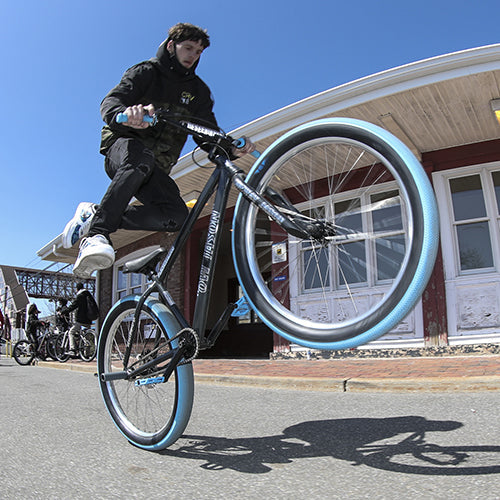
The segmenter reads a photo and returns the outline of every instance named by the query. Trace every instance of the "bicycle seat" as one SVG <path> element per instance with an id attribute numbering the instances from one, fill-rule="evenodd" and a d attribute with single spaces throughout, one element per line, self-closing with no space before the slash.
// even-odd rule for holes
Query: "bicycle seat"
<path id="1" fill-rule="evenodd" d="M 137 273 L 148 274 L 154 271 L 157 264 L 162 258 L 167 251 L 161 247 L 148 254 L 128 262 L 124 264 L 122 272 L 125 273 Z"/>

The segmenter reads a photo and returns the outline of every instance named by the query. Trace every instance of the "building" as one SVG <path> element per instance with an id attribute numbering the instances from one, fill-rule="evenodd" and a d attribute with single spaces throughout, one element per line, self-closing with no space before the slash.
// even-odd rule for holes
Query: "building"
<path id="1" fill-rule="evenodd" d="M 438 203 L 441 227 L 441 246 L 433 275 L 421 301 L 401 325 L 371 345 L 377 347 L 450 345 L 500 342 L 500 124 L 494 112 L 500 101 L 500 43 L 432 58 L 372 75 L 331 89 L 271 113 L 232 132 L 233 136 L 247 135 L 253 139 L 259 150 L 263 150 L 287 130 L 315 119 L 338 116 L 362 119 L 382 126 L 403 141 L 420 160 L 433 184 Z M 141 290 L 145 285 L 145 277 L 125 274 L 120 271 L 123 263 L 161 246 L 169 246 L 171 235 L 120 231 L 112 237 L 118 256 L 114 268 L 99 273 L 97 287 L 101 309 L 105 311 L 121 296 Z M 218 353 L 228 355 L 255 355 L 298 348 L 272 334 L 251 314 L 242 320 L 231 323 L 219 342 Z M 192 317 L 197 276 L 200 260 L 200 241 L 208 227 L 208 217 L 204 217 L 197 225 L 169 283 L 169 290 L 188 318 Z M 229 233 L 232 210 L 224 222 L 229 230 L 222 244 L 220 263 L 217 268 L 211 323 L 215 322 L 227 302 L 238 299 L 238 286 L 230 254 Z M 189 154 L 180 160 L 172 173 L 186 200 L 204 184 L 209 174 L 206 169 L 198 168 Z M 78 248 L 64 250 L 61 244 L 61 236 L 57 236 L 37 253 L 43 260 L 74 262 Z M 246 171 L 251 166 L 252 158 L 244 157 L 237 164 Z M 235 193 L 229 199 L 229 207 L 235 206 Z"/>
<path id="2" fill-rule="evenodd" d="M 20 283 L 15 268 L 8 266 L 0 265 L 0 290 L 2 291 L 1 308 L 3 320 L 2 322 L 3 332 L 3 336 L 7 339 L 16 339 L 23 335 L 21 331 L 24 328 L 26 309 L 29 303 L 29 298 L 24 288 Z"/>

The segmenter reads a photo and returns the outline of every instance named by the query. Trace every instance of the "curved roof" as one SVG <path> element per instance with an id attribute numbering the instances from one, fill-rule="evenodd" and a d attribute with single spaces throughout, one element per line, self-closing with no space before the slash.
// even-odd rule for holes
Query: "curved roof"
<path id="1" fill-rule="evenodd" d="M 266 115 L 231 132 L 235 136 L 245 135 L 252 138 L 260 150 L 265 149 L 276 136 L 293 127 L 311 120 L 331 116 L 345 116 L 363 119 L 384 126 L 408 144 L 417 153 L 496 138 L 500 137 L 500 130 L 491 112 L 489 100 L 500 97 L 500 43 L 435 57 L 408 64 L 359 79 L 322 92 Z M 189 155 L 182 158 L 174 169 L 173 174 L 177 181 L 197 169 Z M 430 140 L 430 129 L 435 129 L 441 140 Z M 459 123 L 464 130 L 461 134 L 452 133 Z"/>
<path id="2" fill-rule="evenodd" d="M 258 136 L 263 132 L 262 128 L 268 130 L 270 124 L 277 125 L 281 122 L 285 122 L 291 126 L 300 123 L 335 113 L 341 110 L 416 88 L 471 75 L 500 69 L 500 44 L 496 44 L 444 55 L 405 65 L 368 76 L 325 91 L 298 102 L 268 115 L 245 126 L 245 133 L 252 132 L 252 136 Z"/>

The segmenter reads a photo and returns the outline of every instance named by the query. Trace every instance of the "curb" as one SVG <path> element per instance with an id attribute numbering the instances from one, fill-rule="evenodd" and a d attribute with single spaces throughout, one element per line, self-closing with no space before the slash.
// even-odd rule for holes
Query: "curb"
<path id="1" fill-rule="evenodd" d="M 460 391 L 498 391 L 500 388 L 500 376 L 488 376 L 482 377 L 479 376 L 475 377 L 450 377 L 446 378 L 432 377 L 409 379 L 385 378 L 387 379 L 348 379 L 346 382 L 346 391 L 349 392 L 447 392 Z"/>
<path id="2" fill-rule="evenodd" d="M 242 386 L 260 388 L 296 390 L 308 390 L 338 392 L 345 392 L 345 380 L 341 379 L 319 378 L 297 377 L 257 376 L 235 375 L 199 374 L 195 374 L 194 378 L 196 383 L 211 384 L 229 386 Z"/>
<path id="3" fill-rule="evenodd" d="M 39 366 L 57 369 L 63 369 L 73 371 L 83 372 L 90 373 L 96 373 L 97 369 L 95 364 L 80 364 L 68 362 L 63 363 L 54 361 L 39 361 L 38 364 Z"/>
<path id="4" fill-rule="evenodd" d="M 441 378 L 434 377 L 414 379 L 393 378 L 377 379 L 339 379 L 296 377 L 273 377 L 233 375 L 229 376 L 200 374 L 195 374 L 195 382 L 200 383 L 230 386 L 240 386 L 275 389 L 324 391 L 333 392 L 435 392 L 470 391 L 495 391 L 500 390 L 500 377 L 494 376 L 485 377 Z"/>
<path id="5" fill-rule="evenodd" d="M 298 377 L 239 375 L 205 374 L 195 372 L 194 377 L 196 383 L 217 385 L 308 391 L 306 390 L 333 392 L 439 392 L 462 391 L 500 391 L 500 376 L 445 377 L 393 378 L 356 378 Z M 40 361 L 38 366 L 96 374 L 96 364 L 64 363 L 46 361 Z"/>

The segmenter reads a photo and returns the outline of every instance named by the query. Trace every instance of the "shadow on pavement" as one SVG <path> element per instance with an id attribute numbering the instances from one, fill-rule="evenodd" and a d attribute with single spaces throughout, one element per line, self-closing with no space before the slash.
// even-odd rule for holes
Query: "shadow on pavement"
<path id="1" fill-rule="evenodd" d="M 204 436 L 184 435 L 174 447 L 160 452 L 165 455 L 204 461 L 201 467 L 210 470 L 230 469 L 241 472 L 257 474 L 269 472 L 272 464 L 285 464 L 301 458 L 330 457 L 347 461 L 353 466 L 364 465 L 379 469 L 408 474 L 437 475 L 474 475 L 500 473 L 500 446 L 443 446 L 427 442 L 426 434 L 430 432 L 448 432 L 463 427 L 462 423 L 454 421 L 431 421 L 419 416 L 406 416 L 390 418 L 358 418 L 304 422 L 287 428 L 281 435 L 251 438 L 231 438 Z"/>

